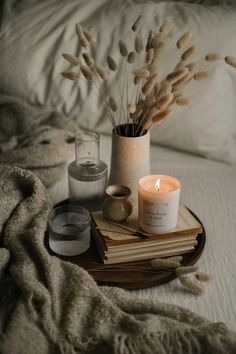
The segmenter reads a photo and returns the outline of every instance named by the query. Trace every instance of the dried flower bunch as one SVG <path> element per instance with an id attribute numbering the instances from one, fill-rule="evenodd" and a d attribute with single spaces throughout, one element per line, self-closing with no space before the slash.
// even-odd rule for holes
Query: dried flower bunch
<path id="1" fill-rule="evenodd" d="M 176 277 L 178 278 L 184 289 L 196 295 L 201 295 L 204 289 L 196 282 L 193 280 L 195 279 L 199 282 L 207 282 L 211 279 L 206 273 L 202 272 L 198 272 L 198 266 L 185 266 L 181 265 L 181 261 L 183 260 L 183 256 L 175 256 L 167 258 L 158 258 L 151 260 L 150 264 L 153 268 L 160 269 L 165 269 L 169 270 L 172 269 L 175 273 Z M 192 279 L 191 280 L 190 274 L 194 274 L 194 279 Z"/>
<path id="2" fill-rule="evenodd" d="M 181 285 L 182 289 L 195 295 L 202 295 L 204 289 L 202 283 L 208 283 L 211 278 L 207 273 L 198 271 L 199 267 L 197 265 L 189 266 L 185 266 L 181 264 L 183 260 L 183 256 L 177 255 L 179 256 L 173 256 L 166 258 L 155 258 L 151 260 L 147 260 L 145 263 L 133 262 L 129 265 L 125 264 L 120 264 L 118 270 L 116 265 L 98 265 L 89 269 L 89 272 L 100 272 L 104 273 L 109 272 L 114 272 L 116 271 L 125 273 L 134 272 L 132 273 L 139 272 L 148 274 L 159 273 L 174 274 L 178 281 Z"/>
<path id="3" fill-rule="evenodd" d="M 209 53 L 202 59 L 206 62 L 201 69 L 197 69 L 197 63 L 192 61 L 197 52 L 197 47 L 191 44 L 192 36 L 192 32 L 186 32 L 177 39 L 176 44 L 178 61 L 173 70 L 166 75 L 160 74 L 158 66 L 163 50 L 168 43 L 169 36 L 171 32 L 171 25 L 166 22 L 161 25 L 157 32 L 153 31 L 149 32 L 146 40 L 142 39 L 141 30 L 143 20 L 143 16 L 139 16 L 132 26 L 131 31 L 133 38 L 132 48 L 128 47 L 125 39 L 120 39 L 118 43 L 119 54 L 121 58 L 120 62 L 124 71 L 121 84 L 119 87 L 119 97 L 104 94 L 104 104 L 107 114 L 111 121 L 116 132 L 121 135 L 136 136 L 140 136 L 144 134 L 154 125 L 160 123 L 170 115 L 175 105 L 182 106 L 190 105 L 192 101 L 184 95 L 183 90 L 191 81 L 199 81 L 206 78 L 210 75 L 206 69 L 211 63 L 223 60 L 229 65 L 236 68 L 236 59 L 232 56 L 226 56 L 222 58 L 218 53 Z M 118 70 L 117 61 L 111 56 L 107 56 L 107 67 L 97 64 L 88 51 L 90 47 L 96 40 L 94 36 L 80 25 L 76 24 L 76 30 L 81 44 L 82 50 L 79 57 L 64 53 L 63 56 L 69 63 L 78 68 L 78 71 L 67 70 L 62 73 L 65 78 L 75 81 L 82 79 L 89 81 L 94 81 L 97 88 L 102 86 L 108 80 L 111 73 Z"/>

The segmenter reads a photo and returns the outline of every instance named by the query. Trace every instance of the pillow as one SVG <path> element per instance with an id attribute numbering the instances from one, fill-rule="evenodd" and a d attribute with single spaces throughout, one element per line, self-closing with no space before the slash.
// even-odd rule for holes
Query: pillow
<path id="1" fill-rule="evenodd" d="M 0 59 L 0 92 L 16 96 L 30 103 L 57 110 L 87 128 L 110 134 L 113 126 L 106 114 L 103 91 L 94 85 L 83 80 L 73 82 L 62 77 L 60 73 L 70 67 L 62 56 L 62 52 L 79 55 L 81 49 L 75 29 L 75 24 L 80 23 L 96 35 L 97 41 L 92 50 L 96 61 L 105 66 L 108 53 L 119 60 L 117 41 L 121 38 L 133 37 L 129 27 L 139 14 L 143 14 L 146 20 L 141 34 L 147 34 L 150 29 L 157 29 L 165 21 L 171 22 L 173 28 L 171 36 L 165 50 L 158 74 L 163 77 L 170 72 L 178 61 L 176 45 L 176 39 L 187 30 L 194 31 L 193 41 L 199 49 L 199 58 L 210 52 L 219 52 L 223 55 L 236 55 L 236 39 L 234 27 L 235 9 L 217 6 L 208 6 L 190 3 L 136 0 L 137 1 L 113 0 L 86 1 L 82 0 L 47 0 L 49 1 L 35 3 L 14 16 L 1 32 L 0 43 L 1 54 Z M 186 96 L 192 99 L 193 103 L 190 107 L 175 107 L 171 116 L 158 126 L 152 127 L 151 132 L 152 141 L 162 145 L 235 164 L 236 126 L 236 71 L 222 62 L 211 65 L 211 77 L 205 81 L 191 83 L 185 90 Z M 111 78 L 106 90 L 109 94 L 125 74 L 118 70 Z M 198 66 L 205 66 L 204 62 L 200 62 Z"/>

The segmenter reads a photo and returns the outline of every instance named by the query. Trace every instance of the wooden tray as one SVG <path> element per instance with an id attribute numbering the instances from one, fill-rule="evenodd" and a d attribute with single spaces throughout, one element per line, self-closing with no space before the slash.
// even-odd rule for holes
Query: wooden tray
<path id="1" fill-rule="evenodd" d="M 126 289 L 139 289 L 157 286 L 170 281 L 176 278 L 175 272 L 171 270 L 154 270 L 150 265 L 150 260 L 145 260 L 122 263 L 118 264 L 104 265 L 101 260 L 92 237 L 91 238 L 91 245 L 89 250 L 83 254 L 75 256 L 60 256 L 56 254 L 49 248 L 48 241 L 48 233 L 45 238 L 45 244 L 49 253 L 63 260 L 71 262 L 87 270 L 97 283 L 99 285 L 117 286 Z M 206 238 L 205 230 L 203 225 L 197 216 L 190 210 L 189 210 L 197 220 L 201 223 L 203 232 L 197 236 L 198 243 L 195 247 L 195 251 L 187 254 L 182 255 L 183 259 L 181 263 L 184 266 L 195 264 L 200 257 L 205 246 Z"/>

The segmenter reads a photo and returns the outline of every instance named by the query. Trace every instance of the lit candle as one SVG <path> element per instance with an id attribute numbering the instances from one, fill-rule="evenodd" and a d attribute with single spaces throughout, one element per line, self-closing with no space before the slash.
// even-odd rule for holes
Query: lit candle
<path id="1" fill-rule="evenodd" d="M 176 227 L 178 215 L 179 199 L 181 184 L 177 179 L 170 176 L 160 175 L 150 175 L 140 179 L 138 185 L 138 210 L 140 227 L 145 231 L 154 234 L 162 234 L 171 231 Z"/>

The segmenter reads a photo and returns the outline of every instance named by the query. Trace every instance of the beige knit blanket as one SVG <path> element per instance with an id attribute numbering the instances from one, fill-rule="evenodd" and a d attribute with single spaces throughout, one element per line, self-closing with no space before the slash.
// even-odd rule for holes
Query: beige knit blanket
<path id="1" fill-rule="evenodd" d="M 62 261 L 55 257 L 49 255 L 44 245 L 44 238 L 50 206 L 42 181 L 51 186 L 57 179 L 66 157 L 66 147 L 73 138 L 72 134 L 63 130 L 61 124 L 66 119 L 61 116 L 60 125 L 56 114 L 46 114 L 37 121 L 30 113 L 31 107 L 25 107 L 23 114 L 17 123 L 21 128 L 17 133 L 9 134 L 2 147 L 2 154 L 0 154 L 0 223 L 1 237 L 0 260 L 0 353 L 13 354 L 80 353 L 86 351 L 91 353 L 150 354 L 158 353 L 163 354 L 185 354 L 210 353 L 215 354 L 236 353 L 236 334 L 231 331 L 222 323 L 212 323 L 185 309 L 174 305 L 158 303 L 150 300 L 138 300 L 135 295 L 117 288 L 99 287 L 86 271 L 71 263 Z M 6 97 L 2 102 L 0 96 L 0 113 L 2 118 L 0 126 L 4 119 L 10 126 L 22 104 Z M 5 116 L 2 108 L 1 104 L 5 99 Z M 22 129 L 22 122 L 28 122 Z M 29 122 L 33 125 L 28 129 Z"/>

